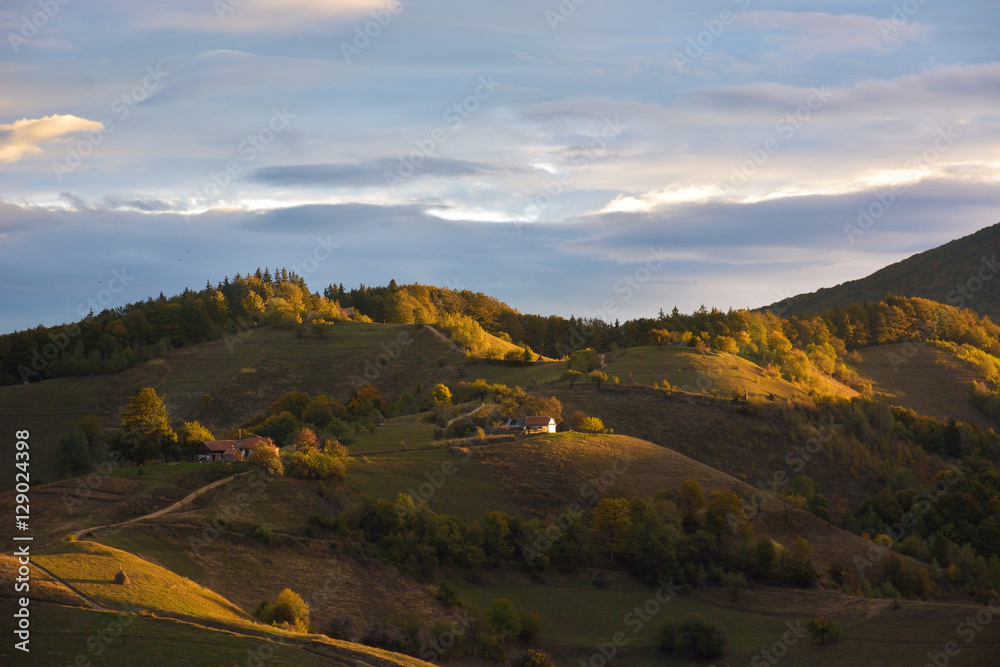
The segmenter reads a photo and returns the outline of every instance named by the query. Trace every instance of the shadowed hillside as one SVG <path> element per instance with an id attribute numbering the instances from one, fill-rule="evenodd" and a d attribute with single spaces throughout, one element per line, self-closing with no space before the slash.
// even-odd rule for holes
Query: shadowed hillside
<path id="1" fill-rule="evenodd" d="M 846 282 L 836 286 L 798 295 L 771 305 L 765 308 L 787 316 L 817 313 L 855 303 L 874 302 L 884 299 L 887 294 L 924 298 L 960 307 L 966 307 L 995 321 L 1000 320 L 1000 280 L 992 280 L 1000 270 L 1000 265 L 992 264 L 1000 246 L 1000 223 L 936 248 L 912 256 L 882 269 L 864 278 Z"/>

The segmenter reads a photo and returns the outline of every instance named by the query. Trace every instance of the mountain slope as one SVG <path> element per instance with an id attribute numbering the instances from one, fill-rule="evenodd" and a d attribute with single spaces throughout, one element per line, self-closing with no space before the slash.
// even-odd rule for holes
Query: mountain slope
<path id="1" fill-rule="evenodd" d="M 970 309 L 995 321 L 1000 320 L 1000 280 L 992 280 L 1000 270 L 1000 265 L 993 265 L 994 258 L 1000 248 L 1000 223 L 933 249 L 912 256 L 882 269 L 864 278 L 792 297 L 765 308 L 786 315 L 815 313 L 838 307 L 845 307 L 853 303 L 880 301 L 889 293 L 901 296 L 919 297 Z"/>

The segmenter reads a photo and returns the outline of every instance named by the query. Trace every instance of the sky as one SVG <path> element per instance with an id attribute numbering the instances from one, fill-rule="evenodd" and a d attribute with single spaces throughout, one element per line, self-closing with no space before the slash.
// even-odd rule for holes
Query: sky
<path id="1" fill-rule="evenodd" d="M 868 274 L 892 262 L 1000 222 L 1000 7 L 994 0 L 817 1 L 513 0 L 486 3 L 464 0 L 4 0 L 0 19 L 0 332 L 75 321 L 82 315 L 267 267 L 295 269 L 316 292 L 331 283 L 384 285 L 391 279 L 486 292 L 525 312 L 627 319 L 673 309 L 756 307 Z"/>

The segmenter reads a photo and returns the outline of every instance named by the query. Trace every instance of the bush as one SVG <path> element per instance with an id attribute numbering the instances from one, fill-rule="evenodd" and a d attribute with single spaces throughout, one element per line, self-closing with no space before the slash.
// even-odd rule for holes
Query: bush
<path id="1" fill-rule="evenodd" d="M 250 538 L 258 542 L 267 546 L 278 546 L 281 542 L 281 538 L 277 535 L 267 526 L 253 526 L 249 533 Z"/>
<path id="2" fill-rule="evenodd" d="M 525 652 L 517 663 L 517 667 L 555 667 L 549 655 L 540 651 L 530 649 Z"/>
<path id="3" fill-rule="evenodd" d="M 541 616 L 534 612 L 525 612 L 520 614 L 521 630 L 519 636 L 520 639 L 529 642 L 538 636 L 544 629 L 544 622 Z"/>
<path id="4" fill-rule="evenodd" d="M 443 581 L 440 585 L 436 594 L 436 598 L 445 606 L 448 607 L 459 606 L 461 603 L 459 597 L 458 589 L 448 581 Z"/>
<path id="5" fill-rule="evenodd" d="M 345 469 L 344 457 L 324 453 L 314 450 L 305 450 L 286 455 L 287 475 L 307 479 L 324 479 L 339 478 L 343 476 Z"/>
<path id="6" fill-rule="evenodd" d="M 833 641 L 839 637 L 840 631 L 836 624 L 831 620 L 821 615 L 809 619 L 806 625 L 807 629 L 814 640 L 819 641 L 822 645 L 828 641 Z"/>
<path id="7" fill-rule="evenodd" d="M 699 617 L 695 617 L 679 625 L 677 629 L 680 646 L 690 651 L 695 658 L 716 658 L 722 655 L 727 638 L 721 629 Z"/>
<path id="8" fill-rule="evenodd" d="M 581 431 L 587 433 L 601 433 L 604 429 L 604 424 L 598 417 L 584 417 L 578 421 L 577 428 Z"/>
<path id="9" fill-rule="evenodd" d="M 513 637 L 519 636 L 522 629 L 521 620 L 512 602 L 507 599 L 495 599 L 490 606 L 489 619 L 490 623 L 495 630 L 501 634 Z"/>
<path id="10" fill-rule="evenodd" d="M 284 624 L 285 623 L 300 626 L 308 626 L 309 618 L 309 607 L 299 595 L 290 589 L 286 588 L 279 593 L 271 614 L 272 622 Z"/>

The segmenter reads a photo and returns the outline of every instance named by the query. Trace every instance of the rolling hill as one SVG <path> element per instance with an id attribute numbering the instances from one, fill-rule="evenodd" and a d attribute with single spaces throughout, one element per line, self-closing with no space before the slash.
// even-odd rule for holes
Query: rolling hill
<path id="1" fill-rule="evenodd" d="M 794 296 L 764 308 L 784 315 L 811 314 L 856 303 L 876 302 L 885 298 L 887 294 L 924 298 L 960 307 L 966 307 L 995 321 L 1000 321 L 1000 280 L 992 280 L 1000 270 L 1000 265 L 994 265 L 995 256 L 1000 248 L 1000 222 L 969 235 L 902 260 L 861 279 L 846 282 L 836 286 Z"/>
<path id="2" fill-rule="evenodd" d="M 969 392 L 971 382 L 984 380 L 983 373 L 972 364 L 946 351 L 929 345 L 917 347 L 915 352 L 908 346 L 897 344 L 859 350 L 860 360 L 851 362 L 852 367 L 871 381 L 874 392 L 885 397 L 888 402 L 943 421 L 951 419 L 974 424 L 984 430 L 997 426 L 971 404 Z"/>

